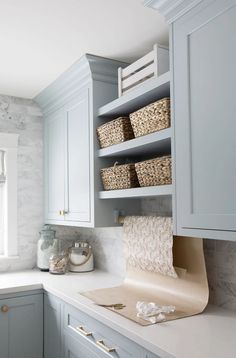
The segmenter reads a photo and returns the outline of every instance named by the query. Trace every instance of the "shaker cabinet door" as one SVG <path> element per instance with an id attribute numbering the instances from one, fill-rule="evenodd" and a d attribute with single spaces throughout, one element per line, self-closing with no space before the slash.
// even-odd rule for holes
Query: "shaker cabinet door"
<path id="1" fill-rule="evenodd" d="M 0 300 L 0 358 L 43 358 L 43 294 L 34 295 Z M 4 307 L 6 308 L 4 312 Z"/>
<path id="2" fill-rule="evenodd" d="M 236 0 L 223 1 L 219 0 L 214 1 L 206 0 L 187 13 L 173 24 L 173 36 L 174 86 L 173 91 L 174 97 L 176 180 L 177 230 L 178 235 L 190 234 L 190 236 L 201 233 L 208 238 L 220 236 L 224 232 L 232 234 L 236 229 L 236 141 L 235 137 L 236 131 L 236 104 L 235 95 L 236 73 L 235 67 L 236 61 L 236 43 L 233 39 L 236 21 Z"/>
<path id="3" fill-rule="evenodd" d="M 62 341 L 61 326 L 62 328 L 61 322 L 61 318 L 62 304 L 60 300 L 55 297 L 51 295 L 44 294 L 44 358 L 63 358 L 62 353 Z"/>
<path id="4" fill-rule="evenodd" d="M 89 89 L 87 88 L 82 91 L 72 100 L 65 106 L 66 115 L 67 137 L 67 164 L 66 187 L 65 220 L 68 221 L 90 222 L 90 151 L 89 124 L 90 120 L 89 111 Z"/>
<path id="5" fill-rule="evenodd" d="M 65 206 L 65 157 L 66 133 L 65 118 L 63 108 L 46 117 L 45 122 L 45 220 L 57 220 L 64 221 L 64 216 L 60 212 L 64 210 Z"/>

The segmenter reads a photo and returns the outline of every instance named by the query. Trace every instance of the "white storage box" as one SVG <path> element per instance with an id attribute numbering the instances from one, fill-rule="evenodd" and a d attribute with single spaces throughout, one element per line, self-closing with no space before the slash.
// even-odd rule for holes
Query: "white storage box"
<path id="1" fill-rule="evenodd" d="M 146 55 L 141 58 L 125 68 L 118 68 L 118 89 L 119 97 L 126 93 L 130 90 L 134 88 L 141 83 L 151 78 L 159 76 L 169 70 L 169 48 L 156 44 L 153 46 L 153 50 Z"/>

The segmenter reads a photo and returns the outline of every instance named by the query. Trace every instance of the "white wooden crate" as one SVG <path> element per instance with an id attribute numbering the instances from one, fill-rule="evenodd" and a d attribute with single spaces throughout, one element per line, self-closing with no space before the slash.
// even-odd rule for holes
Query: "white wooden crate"
<path id="1" fill-rule="evenodd" d="M 146 55 L 141 58 L 125 68 L 118 68 L 118 91 L 119 97 L 126 93 L 141 83 L 151 78 L 159 76 L 169 70 L 169 48 L 156 44 L 153 46 L 153 50 Z"/>

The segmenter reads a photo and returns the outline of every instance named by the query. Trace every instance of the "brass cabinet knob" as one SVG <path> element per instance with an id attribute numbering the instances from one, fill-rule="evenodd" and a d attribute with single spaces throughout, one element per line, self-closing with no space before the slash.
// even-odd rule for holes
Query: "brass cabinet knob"
<path id="1" fill-rule="evenodd" d="M 3 313 L 7 313 L 9 311 L 9 307 L 7 305 L 3 305 L 1 308 L 1 310 Z"/>
<path id="2" fill-rule="evenodd" d="M 65 216 L 63 215 L 68 214 L 68 211 L 62 210 L 60 210 L 59 213 L 60 216 Z"/>

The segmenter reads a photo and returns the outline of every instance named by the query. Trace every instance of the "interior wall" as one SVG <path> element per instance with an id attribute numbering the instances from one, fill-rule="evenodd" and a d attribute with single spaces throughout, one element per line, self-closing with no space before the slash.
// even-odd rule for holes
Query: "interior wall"
<path id="1" fill-rule="evenodd" d="M 0 132 L 7 133 L 15 133 L 19 134 L 18 162 L 18 232 L 19 258 L 9 259 L 0 259 L 0 271 L 5 271 L 25 269 L 31 268 L 35 266 L 36 258 L 36 248 L 38 237 L 38 233 L 41 227 L 43 220 L 43 124 L 41 112 L 38 106 L 34 101 L 30 100 L 0 95 Z"/>

